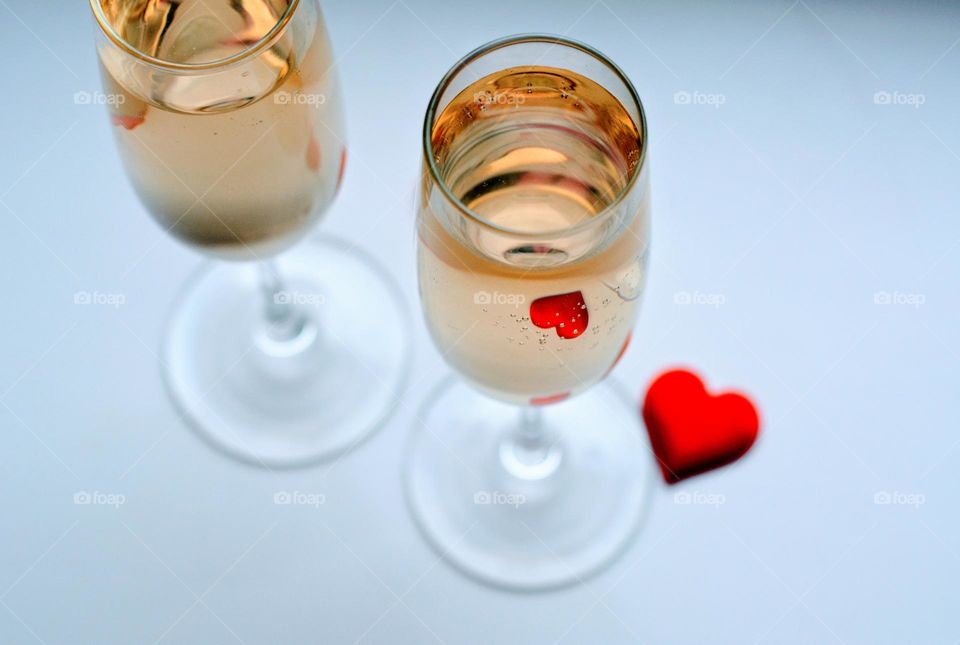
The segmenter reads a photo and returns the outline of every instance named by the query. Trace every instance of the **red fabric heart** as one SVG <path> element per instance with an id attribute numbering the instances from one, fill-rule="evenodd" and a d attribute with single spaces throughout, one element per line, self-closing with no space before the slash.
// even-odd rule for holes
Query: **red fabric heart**
<path id="1" fill-rule="evenodd" d="M 306 156 L 307 166 L 313 172 L 319 172 L 321 165 L 322 155 L 319 143 L 315 135 L 312 131 L 308 143 Z"/>
<path id="2" fill-rule="evenodd" d="M 561 339 L 571 339 L 578 338 L 587 328 L 589 320 L 589 313 L 581 291 L 538 298 L 532 302 L 529 310 L 531 322 L 538 327 L 546 329 L 554 328 Z"/>
<path id="3" fill-rule="evenodd" d="M 347 159 L 347 148 L 343 147 L 341 150 L 339 171 L 338 172 L 337 189 L 339 189 L 342 184 L 345 172 Z"/>
<path id="4" fill-rule="evenodd" d="M 663 373 L 652 382 L 647 391 L 642 411 L 653 449 L 666 482 L 672 484 L 693 476 L 728 464 L 740 458 L 751 448 L 759 432 L 759 416 L 753 403 L 741 393 L 730 392 L 714 395 L 709 393 L 698 375 L 685 370 L 674 370 Z"/>

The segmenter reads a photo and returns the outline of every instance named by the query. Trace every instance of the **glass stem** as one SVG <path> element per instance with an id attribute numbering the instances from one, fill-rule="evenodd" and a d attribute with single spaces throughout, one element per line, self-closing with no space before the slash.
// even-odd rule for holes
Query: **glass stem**
<path id="1" fill-rule="evenodd" d="M 514 449 L 517 457 L 521 462 L 534 465 L 543 461 L 550 448 L 543 424 L 543 415 L 541 409 L 530 406 L 524 406 L 520 412 L 520 420 L 514 441 L 515 445 Z"/>
<path id="2" fill-rule="evenodd" d="M 556 440 L 544 421 L 543 411 L 538 407 L 526 406 L 521 408 L 517 426 L 507 434 L 500 448 L 500 459 L 506 470 L 516 477 L 526 480 L 539 480 L 548 477 L 555 472 L 561 461 L 561 452 Z"/>
<path id="3" fill-rule="evenodd" d="M 261 288 L 264 304 L 264 320 L 267 334 L 273 340 L 280 343 L 292 341 L 302 334 L 307 324 L 307 318 L 295 305 L 293 296 L 286 289 L 276 264 L 274 260 L 265 260 L 259 264 Z"/>

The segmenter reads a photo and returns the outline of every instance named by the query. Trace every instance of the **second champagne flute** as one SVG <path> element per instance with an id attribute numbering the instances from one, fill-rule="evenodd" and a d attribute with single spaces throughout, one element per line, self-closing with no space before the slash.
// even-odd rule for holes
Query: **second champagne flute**
<path id="1" fill-rule="evenodd" d="M 463 58 L 441 81 L 429 104 L 424 129 L 424 169 L 419 212 L 419 275 L 422 304 L 432 337 L 446 360 L 467 380 L 442 383 L 423 407 L 411 444 L 406 471 L 408 499 L 420 528 L 441 554 L 466 572 L 486 582 L 514 589 L 541 589 L 577 582 L 607 564 L 629 542 L 646 507 L 653 469 L 635 406 L 613 384 L 601 383 L 628 346 L 643 290 L 649 241 L 649 201 L 646 124 L 641 103 L 632 85 L 610 60 L 586 45 L 554 36 L 517 36 L 488 44 Z"/>
<path id="2" fill-rule="evenodd" d="M 98 26 L 98 52 L 116 140 L 127 175 L 150 214 L 171 236 L 223 262 L 201 269 L 182 293 L 171 318 L 163 356 L 165 380 L 179 409 L 200 435 L 235 456 L 258 465 L 281 466 L 305 464 L 350 449 L 382 423 L 396 402 L 406 371 L 409 337 L 401 298 L 384 270 L 350 244 L 329 237 L 298 244 L 330 205 L 340 185 L 346 160 L 341 94 L 328 34 L 317 0 L 90 0 Z"/>

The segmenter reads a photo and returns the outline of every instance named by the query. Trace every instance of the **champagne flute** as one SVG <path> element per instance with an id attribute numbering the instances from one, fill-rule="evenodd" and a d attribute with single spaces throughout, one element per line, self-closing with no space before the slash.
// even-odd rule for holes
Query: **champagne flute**
<path id="1" fill-rule="evenodd" d="M 591 47 L 560 37 L 526 34 L 492 42 L 465 56 L 441 81 L 430 102 L 424 126 L 424 167 L 418 216 L 418 268 L 422 305 L 432 338 L 447 362 L 465 379 L 442 382 L 423 405 L 410 445 L 405 472 L 407 498 L 418 524 L 430 543 L 455 566 L 486 583 L 513 589 L 543 589 L 577 582 L 610 562 L 630 541 L 648 504 L 653 470 L 635 405 L 605 378 L 629 344 L 644 285 L 649 243 L 649 181 L 645 158 L 647 135 L 643 107 L 631 83 L 613 63 Z"/>
<path id="2" fill-rule="evenodd" d="M 392 409 L 406 374 L 408 335 L 402 300 L 386 272 L 348 243 L 330 237 L 300 242 L 331 204 L 343 178 L 346 154 L 342 99 L 327 31 L 317 0 L 89 0 L 98 25 L 98 55 L 120 157 L 135 191 L 157 223 L 176 239 L 220 261 L 203 267 L 183 290 L 170 321 L 163 353 L 164 378 L 174 401 L 191 426 L 214 445 L 243 460 L 266 466 L 301 465 L 350 449 L 382 423 Z"/>

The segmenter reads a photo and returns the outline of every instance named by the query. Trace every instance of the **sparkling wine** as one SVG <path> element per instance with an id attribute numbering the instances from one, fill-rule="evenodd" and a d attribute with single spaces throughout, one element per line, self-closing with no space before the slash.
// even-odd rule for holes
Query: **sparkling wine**
<path id="1" fill-rule="evenodd" d="M 101 8 L 117 36 L 143 57 L 124 55 L 118 48 L 101 47 L 100 60 L 107 91 L 118 98 L 111 101 L 111 117 L 122 158 L 136 191 L 161 226 L 179 239 L 220 257 L 248 260 L 268 257 L 290 245 L 309 230 L 334 197 L 345 164 L 344 131 L 339 92 L 328 36 L 320 14 L 307 2 L 297 10 L 311 14 L 278 33 L 290 0 L 101 0 Z M 167 64 L 161 74 L 150 63 L 151 57 Z"/>
<path id="2" fill-rule="evenodd" d="M 454 367 L 484 391 L 510 402 L 542 404 L 560 400 L 587 388 L 607 374 L 625 350 L 636 318 L 646 270 L 649 200 L 645 173 L 635 178 L 644 144 L 640 128 L 618 99 L 594 81 L 569 71 L 544 67 L 518 67 L 492 74 L 463 89 L 435 118 L 432 131 L 433 162 L 442 181 L 470 213 L 461 213 L 434 183 L 425 183 L 419 214 L 419 270 L 421 294 L 428 325 L 441 352 Z M 625 195 L 632 182 L 643 182 Z"/>

